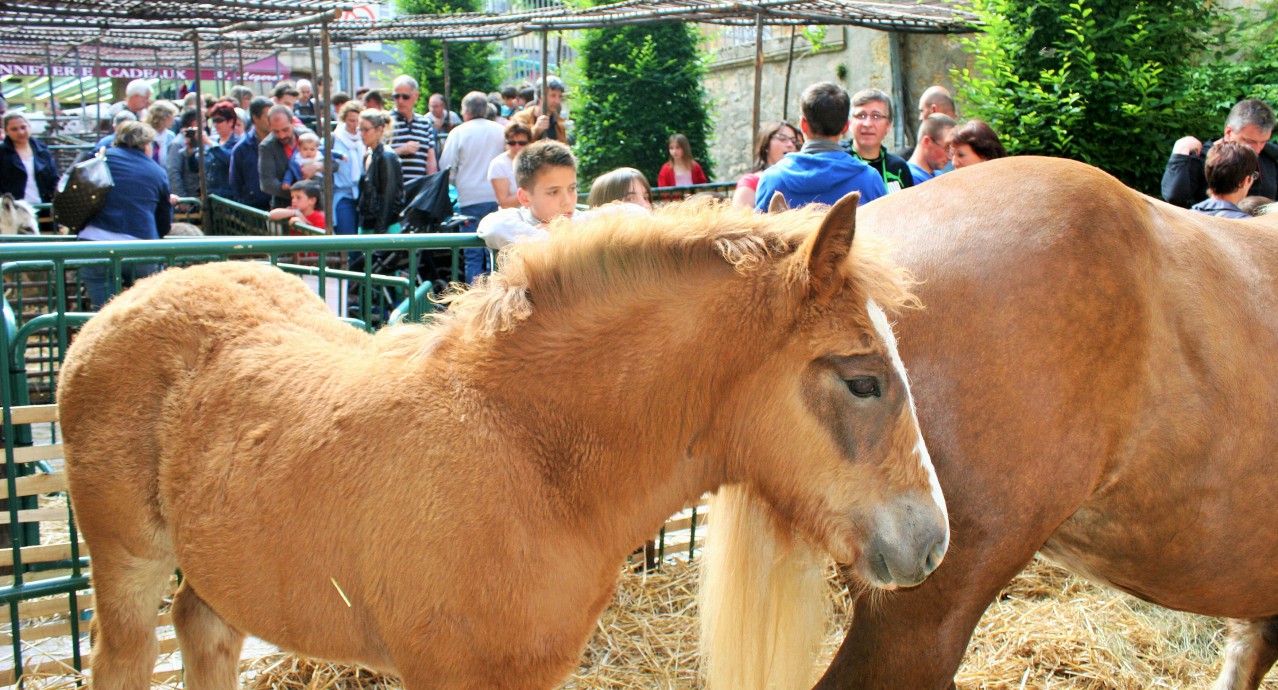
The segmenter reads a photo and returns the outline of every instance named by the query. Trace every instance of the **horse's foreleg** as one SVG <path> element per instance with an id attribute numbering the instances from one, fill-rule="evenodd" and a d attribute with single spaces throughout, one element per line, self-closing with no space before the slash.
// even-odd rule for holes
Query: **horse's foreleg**
<path id="1" fill-rule="evenodd" d="M 238 667 L 245 635 L 231 627 L 201 599 L 188 582 L 184 582 L 175 595 L 172 612 L 184 664 L 184 683 L 186 690 L 234 690 L 238 685 Z"/>
<path id="2" fill-rule="evenodd" d="M 174 571 L 174 564 L 168 559 L 143 559 L 127 554 L 122 549 L 94 548 L 92 581 L 95 591 L 96 607 L 91 626 L 91 684 L 94 690 L 133 690 L 149 687 L 159 649 L 156 633 L 159 608 L 166 586 Z"/>
<path id="3" fill-rule="evenodd" d="M 859 597 L 844 641 L 832 663 L 815 688 L 819 690 L 951 690 L 971 636 L 985 610 L 1003 588 L 1034 556 L 1031 545 L 1016 549 L 1007 544 L 994 544 L 973 539 L 971 543 L 956 540 L 943 564 L 926 582 L 916 588 L 889 593 L 871 592 Z"/>
<path id="4" fill-rule="evenodd" d="M 1212 690 L 1256 690 L 1265 675 L 1278 659 L 1278 617 L 1255 620 L 1228 620 L 1228 638 L 1225 651 L 1225 662 L 1221 673 Z"/>

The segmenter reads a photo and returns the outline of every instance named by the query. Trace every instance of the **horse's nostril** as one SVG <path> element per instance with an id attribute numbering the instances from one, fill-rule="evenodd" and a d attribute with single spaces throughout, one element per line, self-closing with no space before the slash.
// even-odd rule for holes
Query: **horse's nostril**
<path id="1" fill-rule="evenodd" d="M 871 561 L 872 570 L 881 583 L 885 585 L 893 582 L 893 577 L 884 553 L 880 550 Z"/>
<path id="2" fill-rule="evenodd" d="M 946 542 L 943 540 L 937 542 L 930 551 L 926 560 L 926 573 L 930 574 L 939 566 L 943 559 L 946 552 Z"/>

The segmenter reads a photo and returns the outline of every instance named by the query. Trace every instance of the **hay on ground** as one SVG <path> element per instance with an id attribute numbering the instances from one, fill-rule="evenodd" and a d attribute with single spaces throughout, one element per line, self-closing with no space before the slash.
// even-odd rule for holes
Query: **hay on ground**
<path id="1" fill-rule="evenodd" d="M 962 690 L 1019 690 L 1025 688 L 1061 690 L 1133 690 L 1151 688 L 1208 688 L 1221 665 L 1222 621 L 1169 610 L 1087 583 L 1044 561 L 1038 560 L 1003 591 L 979 624 L 956 680 Z M 599 622 L 579 668 L 562 687 L 566 690 L 633 688 L 671 690 L 700 689 L 697 645 L 696 566 L 683 561 L 670 561 L 658 573 L 623 573 L 616 597 Z M 398 690 L 396 679 L 362 669 L 274 654 L 246 662 L 245 687 L 251 690 L 294 688 L 301 690 Z M 831 623 L 825 651 L 814 676 L 829 662 L 842 639 L 849 599 L 832 571 L 830 581 L 836 596 L 836 614 Z M 1261 688 L 1278 690 L 1278 673 L 1271 673 Z"/>

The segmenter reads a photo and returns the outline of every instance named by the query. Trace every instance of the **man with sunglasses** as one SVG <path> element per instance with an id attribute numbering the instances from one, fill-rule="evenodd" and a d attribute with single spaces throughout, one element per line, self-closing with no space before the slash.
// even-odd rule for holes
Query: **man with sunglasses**
<path id="1" fill-rule="evenodd" d="M 418 179 L 438 171 L 436 152 L 437 133 L 428 116 L 415 114 L 415 106 L 419 99 L 420 93 L 418 82 L 408 75 L 401 75 L 393 81 L 394 111 L 392 121 L 391 149 L 400 157 L 405 188 Z"/>
<path id="2" fill-rule="evenodd" d="M 505 145 L 504 127 L 487 119 L 488 103 L 486 94 L 473 90 L 462 99 L 463 122 L 452 130 L 439 163 L 441 168 L 451 170 L 450 178 L 457 189 L 459 213 L 476 219 L 460 227 L 460 232 L 473 232 L 479 220 L 497 210 L 498 206 L 494 190 L 487 175 L 490 162 L 502 152 Z M 482 248 L 469 248 L 464 250 L 466 277 L 470 282 L 487 271 L 488 251 Z"/>
<path id="3" fill-rule="evenodd" d="M 866 164 L 880 174 L 889 193 L 913 186 L 914 182 L 907 161 L 900 157 L 887 152 L 882 143 L 891 127 L 892 119 L 892 109 L 890 97 L 881 90 L 870 88 L 859 91 L 851 97 L 851 122 L 852 138 L 845 146 L 849 154 Z"/>

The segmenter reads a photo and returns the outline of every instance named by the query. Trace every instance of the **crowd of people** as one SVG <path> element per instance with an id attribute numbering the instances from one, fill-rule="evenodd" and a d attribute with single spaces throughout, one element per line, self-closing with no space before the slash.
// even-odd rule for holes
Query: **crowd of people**
<path id="1" fill-rule="evenodd" d="M 239 85 L 220 98 L 187 96 L 181 104 L 155 100 L 146 81 L 133 81 L 113 109 L 113 129 L 87 155 L 104 151 L 113 176 L 131 181 L 113 189 L 107 208 L 79 232 L 82 239 L 154 239 L 167 233 L 174 202 L 199 193 L 201 162 L 208 191 L 292 224 L 303 223 L 339 234 L 394 232 L 407 203 L 443 170 L 457 190 L 457 212 L 474 220 L 459 229 L 477 232 L 492 249 L 544 235 L 551 220 L 579 217 L 576 168 L 564 106 L 565 84 L 557 76 L 492 93 L 468 92 L 454 113 L 440 94 L 428 95 L 425 112 L 417 112 L 423 94 L 418 81 L 404 74 L 394 79 L 388 91 L 362 87 L 353 95 L 338 92 L 331 97 L 332 152 L 325 152 L 316 122 L 320 103 L 311 81 L 281 82 L 265 97 Z M 731 203 L 766 212 L 776 192 L 792 207 L 834 201 L 855 190 L 864 204 L 961 168 L 1009 155 L 992 128 L 977 118 L 959 122 L 954 98 L 942 86 L 929 87 L 919 99 L 916 146 L 893 154 L 883 145 L 898 114 L 889 95 L 873 87 L 850 94 L 837 83 L 811 84 L 800 96 L 800 122 L 768 122 L 759 129 L 751 154 L 751 169 L 737 181 Z M 1278 146 L 1269 143 L 1275 115 L 1265 102 L 1249 98 L 1233 107 L 1220 140 L 1204 143 L 1190 136 L 1176 141 L 1161 186 L 1166 201 L 1213 215 L 1241 217 L 1278 195 Z M 19 113 L 4 114 L 0 159 L 0 191 L 33 204 L 51 200 L 60 173 L 47 145 L 31 136 L 29 122 Z M 599 176 L 590 187 L 587 207 L 640 212 L 651 209 L 652 187 L 643 172 L 627 166 Z M 673 131 L 666 141 L 668 160 L 656 175 L 657 187 L 687 186 L 709 182 L 686 135 Z M 490 270 L 488 251 L 466 250 L 465 269 L 468 280 Z M 322 175 L 332 166 L 332 205 L 322 203 Z M 131 270 L 144 275 L 150 268 L 140 263 Z"/>

